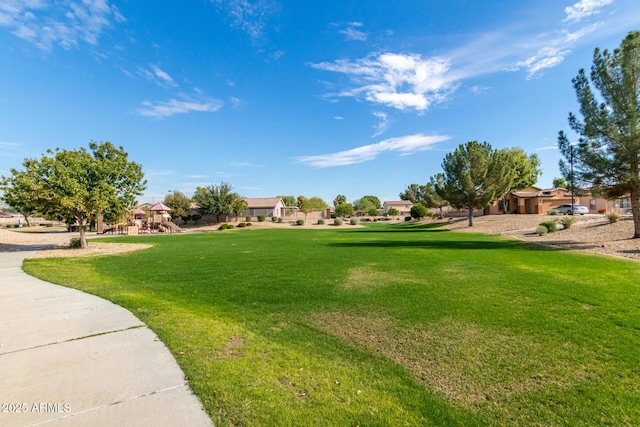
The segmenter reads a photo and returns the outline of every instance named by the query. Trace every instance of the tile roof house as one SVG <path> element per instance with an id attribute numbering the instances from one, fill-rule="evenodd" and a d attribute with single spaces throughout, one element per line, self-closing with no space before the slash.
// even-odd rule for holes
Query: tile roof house
<path id="1" fill-rule="evenodd" d="M 278 197 L 276 198 L 243 198 L 247 202 L 248 208 L 241 214 L 244 216 L 248 216 L 255 217 L 260 214 L 270 217 L 285 217 L 286 210 L 293 209 L 285 206 L 283 199 Z"/>
<path id="2" fill-rule="evenodd" d="M 385 216 L 390 208 L 394 208 L 398 210 L 400 216 L 405 215 L 409 215 L 412 207 L 413 207 L 413 203 L 408 200 L 404 200 L 400 201 L 384 201 L 382 208 L 382 214 Z"/>

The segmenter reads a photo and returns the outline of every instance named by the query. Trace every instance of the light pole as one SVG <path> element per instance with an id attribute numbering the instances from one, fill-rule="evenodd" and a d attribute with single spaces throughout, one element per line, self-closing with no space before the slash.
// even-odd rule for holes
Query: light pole
<path id="1" fill-rule="evenodd" d="M 573 145 L 570 145 L 570 171 L 571 193 L 571 215 L 574 215 L 574 190 L 575 186 L 573 166 Z"/>

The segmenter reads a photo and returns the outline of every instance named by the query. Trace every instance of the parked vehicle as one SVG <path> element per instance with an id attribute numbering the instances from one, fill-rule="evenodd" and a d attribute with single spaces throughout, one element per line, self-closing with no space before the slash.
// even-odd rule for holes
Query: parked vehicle
<path id="1" fill-rule="evenodd" d="M 559 213 L 568 215 L 577 214 L 583 215 L 589 212 L 588 208 L 584 206 L 576 204 L 570 205 L 572 204 L 564 204 L 552 209 L 555 210 Z"/>

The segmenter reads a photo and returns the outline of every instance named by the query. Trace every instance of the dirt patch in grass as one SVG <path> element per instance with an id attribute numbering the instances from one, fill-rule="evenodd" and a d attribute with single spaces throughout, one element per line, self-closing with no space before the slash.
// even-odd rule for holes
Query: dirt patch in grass
<path id="1" fill-rule="evenodd" d="M 235 336 L 234 336 L 229 339 L 225 347 L 219 354 L 220 357 L 234 359 L 241 358 L 243 355 L 243 348 L 246 344 L 244 338 Z"/>
<path id="2" fill-rule="evenodd" d="M 550 386 L 563 387 L 582 377 L 582 373 L 570 372 L 572 366 L 560 356 L 549 354 L 543 345 L 527 337 L 505 332 L 499 333 L 452 319 L 444 319 L 427 329 L 406 328 L 387 317 L 359 317 L 335 312 L 317 313 L 311 316 L 312 323 L 325 332 L 366 348 L 390 359 L 404 367 L 429 388 L 453 403 L 472 410 L 488 404 L 495 405 L 496 409 L 512 396 Z M 563 352 L 569 353 L 576 349 L 564 348 Z"/>

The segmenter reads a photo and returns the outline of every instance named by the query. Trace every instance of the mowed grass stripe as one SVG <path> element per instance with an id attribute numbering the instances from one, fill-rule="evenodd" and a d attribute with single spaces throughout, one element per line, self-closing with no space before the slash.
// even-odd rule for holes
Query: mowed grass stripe
<path id="1" fill-rule="evenodd" d="M 24 269 L 39 277 L 99 295 L 126 307 L 151 327 L 171 349 L 216 425 L 550 425 L 630 425 L 640 418 L 640 380 L 638 347 L 640 343 L 640 263 L 543 248 L 496 236 L 440 231 L 431 227 L 375 224 L 359 229 L 290 229 L 238 230 L 207 234 L 109 239 L 118 242 L 154 243 L 152 249 L 109 257 L 27 260 Z"/>

